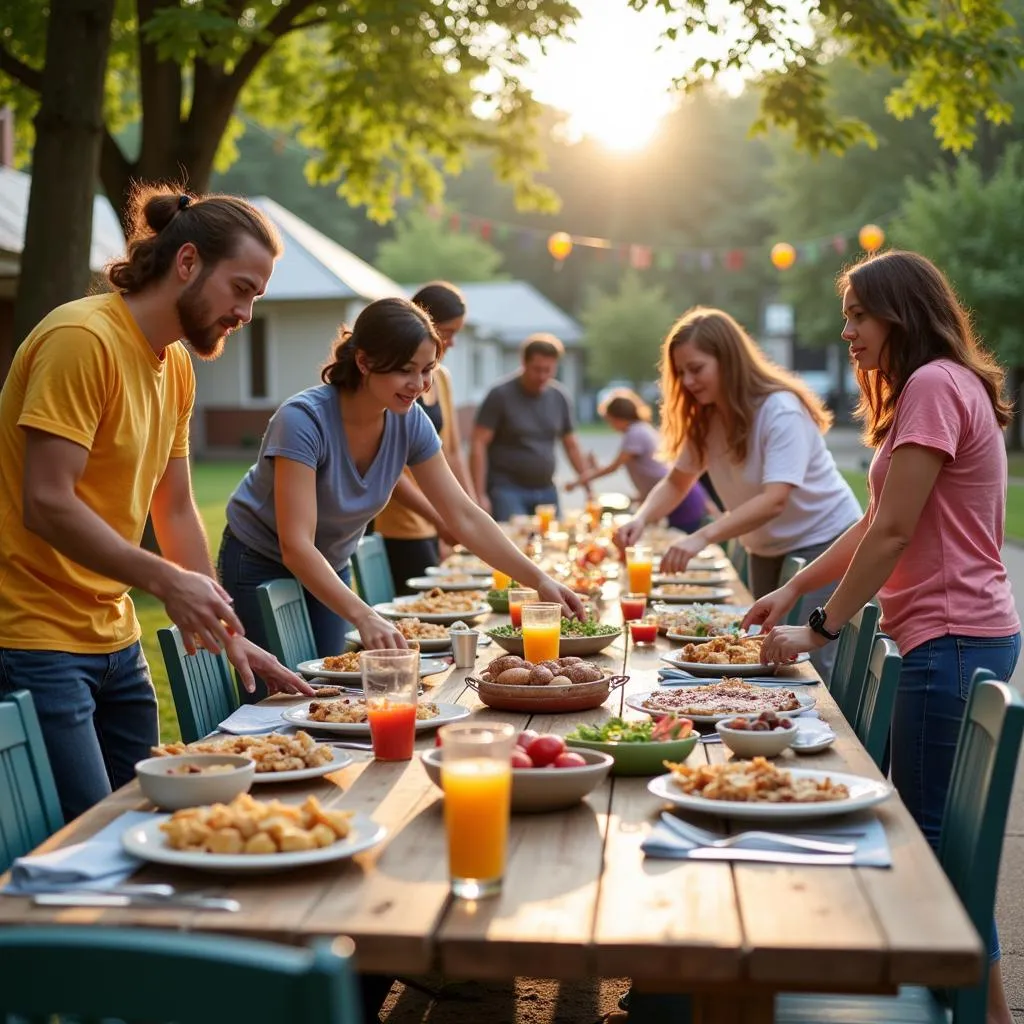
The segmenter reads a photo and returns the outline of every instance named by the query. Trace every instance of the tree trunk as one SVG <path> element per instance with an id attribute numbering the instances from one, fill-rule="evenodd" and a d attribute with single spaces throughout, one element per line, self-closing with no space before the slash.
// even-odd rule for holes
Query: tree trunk
<path id="1" fill-rule="evenodd" d="M 84 294 L 89 286 L 93 207 L 100 148 L 104 133 L 102 112 L 105 75 L 115 0 L 51 0 L 39 112 L 35 116 L 36 142 L 33 153 L 32 179 L 14 320 L 14 337 L 19 343 L 51 309 Z"/>

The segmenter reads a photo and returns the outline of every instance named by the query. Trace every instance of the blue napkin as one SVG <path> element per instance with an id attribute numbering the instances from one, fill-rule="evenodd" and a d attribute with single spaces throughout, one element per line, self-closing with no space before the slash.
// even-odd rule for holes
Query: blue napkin
<path id="1" fill-rule="evenodd" d="M 844 818 L 842 822 L 827 823 L 819 821 L 787 822 L 785 827 L 775 827 L 765 822 L 744 822 L 744 830 L 776 831 L 781 834 L 853 844 L 856 848 L 853 857 L 853 866 L 887 868 L 892 866 L 891 853 L 883 825 L 875 816 L 860 818 Z M 641 847 L 647 857 L 669 859 L 689 859 L 689 852 L 701 845 L 685 838 L 659 821 L 644 840 Z M 750 840 L 740 845 L 742 849 L 763 851 L 768 854 L 784 849 Z M 788 852 L 796 853 L 804 852 L 793 849 Z M 727 855 L 729 850 L 723 849 L 722 854 Z"/>
<path id="2" fill-rule="evenodd" d="M 11 895 L 22 895 L 69 890 L 104 888 L 121 883 L 142 865 L 142 860 L 128 854 L 123 848 L 121 838 L 125 831 L 161 816 L 149 812 L 129 811 L 119 816 L 89 839 L 47 853 L 16 858 L 12 866 L 10 883 L 1 891 Z"/>
<path id="3" fill-rule="evenodd" d="M 280 715 L 287 706 L 275 704 L 263 705 L 248 705 L 242 704 L 217 726 L 220 731 L 235 735 L 248 735 L 274 732 L 290 728 Z"/>

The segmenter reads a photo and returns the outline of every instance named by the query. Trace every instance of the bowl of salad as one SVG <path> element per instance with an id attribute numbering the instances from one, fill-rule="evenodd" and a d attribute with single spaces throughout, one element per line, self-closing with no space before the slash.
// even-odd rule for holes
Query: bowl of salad
<path id="1" fill-rule="evenodd" d="M 610 754 L 613 758 L 612 774 L 619 776 L 652 776 L 665 773 L 664 760 L 685 760 L 693 750 L 700 738 L 690 719 L 669 714 L 640 720 L 628 720 L 618 717 L 613 717 L 598 725 L 580 725 L 564 737 L 569 748 L 583 748 Z"/>
<path id="2" fill-rule="evenodd" d="M 604 624 L 592 618 L 584 621 L 562 617 L 561 624 L 559 646 L 559 655 L 584 657 L 598 653 L 611 645 L 622 634 L 622 627 Z M 523 656 L 522 628 L 506 625 L 485 631 L 496 643 L 509 653 Z"/>

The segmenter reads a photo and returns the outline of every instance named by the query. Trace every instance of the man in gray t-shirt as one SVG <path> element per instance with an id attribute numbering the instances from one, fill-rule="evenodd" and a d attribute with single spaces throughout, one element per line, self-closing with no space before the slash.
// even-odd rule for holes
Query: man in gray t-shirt
<path id="1" fill-rule="evenodd" d="M 513 377 L 496 385 L 489 391 L 477 412 L 472 438 L 471 459 L 472 474 L 481 506 L 497 520 L 506 520 L 517 514 L 532 514 L 538 504 L 558 504 L 558 495 L 553 480 L 555 468 L 555 442 L 561 440 L 567 456 L 578 474 L 584 472 L 586 464 L 575 435 L 570 396 L 554 378 L 564 349 L 560 341 L 552 335 L 536 334 L 527 339 L 522 346 L 522 369 Z"/>

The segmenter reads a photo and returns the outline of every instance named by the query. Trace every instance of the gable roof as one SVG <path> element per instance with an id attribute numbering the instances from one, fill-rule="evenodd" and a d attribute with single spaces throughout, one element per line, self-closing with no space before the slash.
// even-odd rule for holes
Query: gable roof
<path id="1" fill-rule="evenodd" d="M 340 299 L 362 299 L 368 301 L 386 297 L 405 295 L 401 286 L 270 198 L 260 195 L 249 200 L 272 220 L 282 236 L 285 251 L 278 261 L 263 300 Z"/>
<path id="2" fill-rule="evenodd" d="M 503 344 L 518 346 L 528 335 L 538 332 L 547 332 L 555 335 L 568 347 L 579 346 L 583 333 L 580 323 L 552 302 L 531 284 L 525 281 L 495 281 L 487 282 L 459 283 L 458 287 L 466 296 L 467 310 L 466 323 L 478 336 L 495 338 Z"/>

